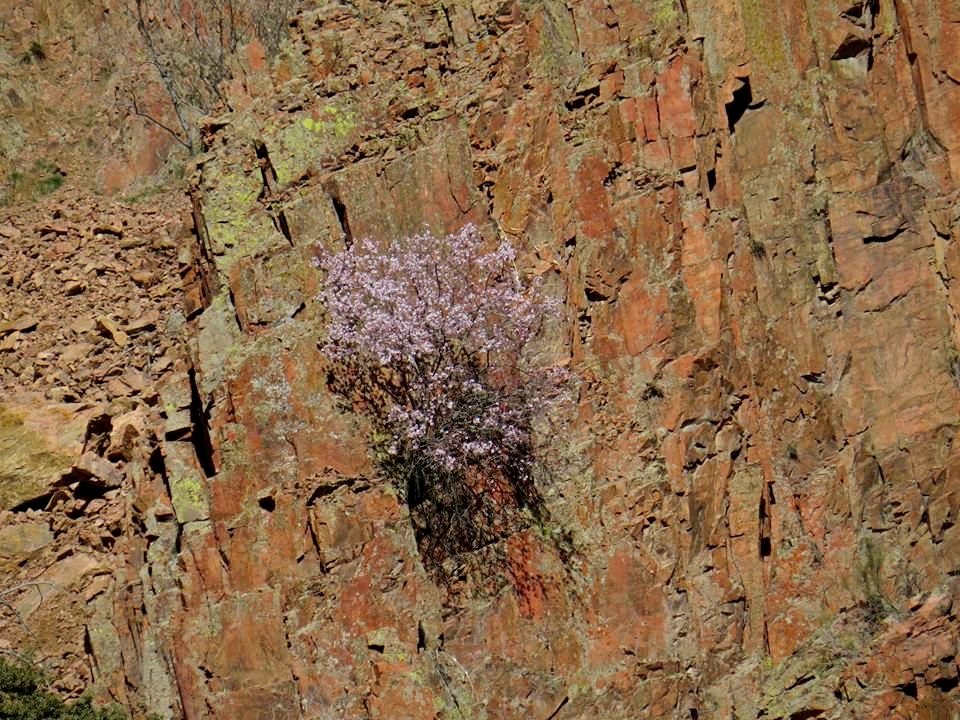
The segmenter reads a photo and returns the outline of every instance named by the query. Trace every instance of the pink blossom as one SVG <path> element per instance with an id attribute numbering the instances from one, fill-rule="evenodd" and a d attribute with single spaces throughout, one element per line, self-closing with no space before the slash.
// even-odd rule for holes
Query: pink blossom
<path id="1" fill-rule="evenodd" d="M 382 448 L 389 456 L 429 462 L 449 472 L 463 471 L 468 465 L 490 463 L 525 467 L 530 461 L 531 421 L 557 397 L 563 380 L 555 370 L 534 369 L 524 362 L 523 349 L 539 330 L 547 313 L 556 311 L 559 305 L 545 296 L 538 284 L 523 284 L 515 266 L 515 251 L 506 241 L 490 251 L 475 226 L 468 225 L 458 232 L 440 239 L 427 232 L 383 244 L 364 238 L 338 254 L 323 254 L 317 264 L 328 276 L 320 297 L 330 317 L 323 351 L 339 364 L 340 386 L 371 415 L 381 434 L 388 436 Z"/>

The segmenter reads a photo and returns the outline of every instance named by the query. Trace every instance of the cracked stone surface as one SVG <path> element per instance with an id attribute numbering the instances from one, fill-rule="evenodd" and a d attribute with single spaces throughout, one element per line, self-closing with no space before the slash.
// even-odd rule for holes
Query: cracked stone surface
<path id="1" fill-rule="evenodd" d="M 158 368 L 135 390 L 122 371 L 70 392 L 102 394 L 79 455 L 68 457 L 43 506 L 14 507 L 1 516 L 0 565 L 24 580 L 37 577 L 76 591 L 54 604 L 61 626 L 31 586 L 12 597 L 25 621 L 46 628 L 42 647 L 109 698 L 165 718 L 242 720 L 258 718 L 609 718 L 950 718 L 960 712 L 958 685 L 960 355 L 957 343 L 960 144 L 960 11 L 951 0 L 783 0 L 774 10 L 756 0 L 402 1 L 314 2 L 293 19 L 290 45 L 271 69 L 232 86 L 234 110 L 209 121 L 191 179 L 191 210 L 176 234 L 179 289 L 157 293 L 158 333 L 174 296 L 183 304 Z M 448 559 L 450 584 L 438 584 L 420 559 L 408 509 L 377 473 L 367 453 L 366 426 L 331 396 L 317 342 L 323 323 L 315 249 L 353 238 L 456 230 L 468 221 L 519 246 L 522 271 L 539 276 L 565 309 L 539 342 L 580 378 L 578 402 L 554 444 L 567 463 L 544 482 L 550 522 L 524 527 L 492 546 Z M 37 408 L 64 400 L 26 358 L 48 317 L 26 307 L 0 318 L 1 363 L 11 380 L 51 391 Z M 121 319 L 99 310 L 81 336 L 126 356 L 146 353 L 140 308 Z M 23 632 L 4 614 L 5 640 Z M 17 271 L 0 267 L 9 288 Z"/>

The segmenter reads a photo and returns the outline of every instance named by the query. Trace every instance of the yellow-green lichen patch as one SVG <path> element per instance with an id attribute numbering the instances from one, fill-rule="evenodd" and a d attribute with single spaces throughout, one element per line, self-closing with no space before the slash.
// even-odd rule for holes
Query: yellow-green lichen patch
<path id="1" fill-rule="evenodd" d="M 120 638 L 112 621 L 113 617 L 113 605 L 114 599 L 112 593 L 103 593 L 87 606 L 94 610 L 86 624 L 86 637 L 97 659 L 99 685 L 102 689 L 107 678 L 122 677 L 123 667 L 123 659 Z"/>
<path id="2" fill-rule="evenodd" d="M 237 167 L 224 167 L 215 162 L 204 166 L 204 216 L 213 254 L 220 256 L 218 267 L 226 270 L 238 257 L 248 256 L 265 249 L 286 246 L 286 241 L 274 225 L 272 219 L 258 200 L 262 190 L 262 179 L 256 171 L 247 172 Z"/>
<path id="3" fill-rule="evenodd" d="M 476 689 L 469 672 L 456 658 L 452 653 L 436 650 L 431 653 L 433 662 L 433 675 L 441 681 L 442 692 L 436 703 L 437 710 L 447 717 L 457 717 L 466 720 L 484 720 L 488 717 L 482 701 L 477 696 Z"/>
<path id="4" fill-rule="evenodd" d="M 656 0 L 653 11 L 653 21 L 660 30 L 668 30 L 674 28 L 677 24 L 680 18 L 678 10 L 676 6 L 676 0 Z"/>
<path id="5" fill-rule="evenodd" d="M 782 24 L 772 21 L 771 8 L 764 0 L 741 0 L 742 14 L 748 45 L 756 60 L 770 72 L 776 74 L 787 69 L 788 52 Z"/>
<path id="6" fill-rule="evenodd" d="M 760 663 L 762 696 L 761 705 L 774 717 L 791 717 L 800 715 L 807 708 L 818 707 L 828 711 L 838 705 L 833 690 L 840 684 L 840 673 L 854 652 L 851 648 L 855 648 L 864 641 L 855 634 L 855 628 L 846 626 L 841 622 L 835 622 L 816 633 L 803 647 L 803 652 L 797 652 L 777 665 L 765 657 Z"/>
<path id="7" fill-rule="evenodd" d="M 173 504 L 179 522 L 184 523 L 204 519 L 209 515 L 208 501 L 204 484 L 198 472 L 193 471 L 180 475 L 170 477 L 170 487 Z"/>
<path id="8" fill-rule="evenodd" d="M 895 31 L 897 23 L 896 10 L 894 0 L 881 0 L 878 15 L 878 26 L 883 36 L 887 37 L 891 37 Z"/>
<path id="9" fill-rule="evenodd" d="M 171 499 L 178 522 L 182 524 L 204 520 L 209 517 L 209 493 L 206 481 L 194 462 L 193 448 L 189 443 L 171 442 L 165 446 L 165 460 Z"/>
<path id="10" fill-rule="evenodd" d="M 557 0 L 538 0 L 529 3 L 528 13 L 542 13 L 543 22 L 539 34 L 539 53 L 532 63 L 536 69 L 536 74 L 552 78 L 578 77 L 584 70 L 583 61 L 578 48 L 576 29 L 572 15 L 564 3 Z"/>
<path id="11" fill-rule="evenodd" d="M 265 141 L 279 185 L 285 186 L 305 176 L 310 169 L 326 158 L 336 157 L 350 146 L 352 136 L 357 127 L 356 114 L 349 108 L 331 104 L 323 107 L 312 115 L 300 119 L 291 125 L 267 134 Z"/>
<path id="12" fill-rule="evenodd" d="M 318 135 L 325 136 L 332 136 L 336 138 L 345 138 L 356 126 L 355 119 L 352 112 L 342 110 L 334 105 L 329 105 L 322 108 L 319 113 L 320 119 L 316 120 L 312 117 L 305 118 L 301 122 L 306 129 Z"/>
<path id="13" fill-rule="evenodd" d="M 252 208 L 256 206 L 263 183 L 252 173 L 246 172 L 240 168 L 222 166 L 218 163 L 208 163 L 203 169 L 203 179 L 205 187 L 204 204 L 204 215 L 208 223 L 218 224 L 235 223 L 250 212 Z"/>

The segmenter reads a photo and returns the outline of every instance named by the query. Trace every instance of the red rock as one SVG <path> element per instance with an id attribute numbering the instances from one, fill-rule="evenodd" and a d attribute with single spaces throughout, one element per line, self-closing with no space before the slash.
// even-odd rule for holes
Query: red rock
<path id="1" fill-rule="evenodd" d="M 92 595 L 83 624 L 48 618 L 79 678 L 92 667 L 115 698 L 173 717 L 497 717 L 945 717 L 957 703 L 955 581 L 960 550 L 956 474 L 958 285 L 956 13 L 948 3 L 781 3 L 776 17 L 755 2 L 397 4 L 363 15 L 349 4 L 322 4 L 293 18 L 295 33 L 271 75 L 255 43 L 237 60 L 245 73 L 229 84 L 230 115 L 204 121 L 205 152 L 192 169 L 196 234 L 152 231 L 147 216 L 83 204 L 14 221 L 39 230 L 53 217 L 67 231 L 41 241 L 28 234 L 2 247 L 3 318 L 36 311 L 38 333 L 7 332 L 0 381 L 67 388 L 106 401 L 110 390 L 140 396 L 111 399 L 112 428 L 93 422 L 87 448 L 122 466 L 122 485 L 92 502 L 59 488 L 44 511 L 58 542 L 105 546 L 118 583 Z M 473 553 L 453 554 L 434 573 L 400 490 L 378 475 L 368 452 L 369 427 L 332 397 L 317 347 L 323 312 L 312 299 L 322 279 L 308 263 L 313 243 L 457 229 L 467 221 L 517 244 L 520 274 L 537 275 L 566 306 L 543 340 L 580 383 L 569 424 L 546 438 L 565 460 L 541 482 L 547 510 Z M 131 127 L 133 156 L 117 150 L 101 180 L 118 187 L 157 160 L 158 139 Z M 304 152 L 276 139 L 293 115 L 321 121 L 331 110 L 337 143 L 317 132 Z M 121 313 L 122 349 L 110 329 L 72 320 Z M 68 314 L 44 298 L 83 278 Z M 287 162 L 298 167 L 296 183 L 278 190 L 268 171 Z M 125 235 L 106 233 L 77 245 L 78 228 L 93 228 L 105 217 Z M 182 278 L 187 321 L 168 313 Z M 162 264 L 168 237 L 176 239 L 180 268 Z M 168 375 L 154 401 L 150 372 Z M 136 423 L 121 419 L 135 403 L 144 413 Z M 26 30 L 33 21 L 18 12 L 10 22 Z"/>

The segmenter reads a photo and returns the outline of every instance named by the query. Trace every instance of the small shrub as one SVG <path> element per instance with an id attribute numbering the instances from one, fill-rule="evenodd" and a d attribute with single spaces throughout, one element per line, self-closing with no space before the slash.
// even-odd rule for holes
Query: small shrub
<path id="1" fill-rule="evenodd" d="M 26 178 L 25 174 L 21 171 L 17 170 L 11 170 L 8 175 L 7 184 L 15 191 L 19 189 L 24 185 Z"/>
<path id="2" fill-rule="evenodd" d="M 905 599 L 912 597 L 921 591 L 923 578 L 920 572 L 906 558 L 901 558 L 897 565 L 895 589 L 900 597 Z"/>
<path id="3" fill-rule="evenodd" d="M 58 696 L 47 689 L 48 685 L 46 676 L 39 668 L 25 660 L 16 658 L 11 660 L 0 657 L 0 718 L 7 720 L 123 720 L 127 717 L 116 708 L 94 708 L 89 695 L 72 702 L 65 702 Z"/>
<path id="4" fill-rule="evenodd" d="M 318 262 L 328 276 L 321 298 L 330 316 L 323 352 L 335 363 L 331 386 L 374 422 L 374 455 L 415 513 L 420 538 L 442 539 L 444 553 L 478 548 L 509 531 L 523 507 L 536 510 L 540 501 L 532 476 L 536 455 L 532 424 L 562 398 L 566 373 L 531 366 L 524 358 L 524 349 L 540 328 L 545 317 L 557 309 L 536 284 L 524 285 L 514 266 L 515 251 L 506 242 L 490 252 L 476 228 L 468 226 L 456 234 L 438 239 L 428 232 L 386 243 L 362 240 L 338 254 L 324 253 Z"/>
<path id="5" fill-rule="evenodd" d="M 50 194 L 60 188 L 64 182 L 65 176 L 61 170 L 55 165 L 45 160 L 40 160 L 35 164 L 36 178 L 36 192 L 40 195 Z"/>
<path id="6" fill-rule="evenodd" d="M 863 596 L 863 607 L 867 622 L 873 626 L 877 626 L 888 616 L 895 611 L 895 607 L 887 597 L 883 589 L 883 557 L 882 550 L 872 541 L 868 539 L 862 545 L 862 557 L 857 569 L 858 578 Z"/>
<path id="7" fill-rule="evenodd" d="M 664 392 L 658 385 L 652 382 L 649 382 L 644 389 L 641 396 L 643 400 L 659 400 L 664 398 Z"/>
<path id="8" fill-rule="evenodd" d="M 3 203 L 10 203 L 17 200 L 33 200 L 53 192 L 60 188 L 65 180 L 65 174 L 54 164 L 49 161 L 41 159 L 35 162 L 33 166 L 27 171 L 14 169 L 7 174 L 6 189 L 3 198 Z"/>
<path id="9" fill-rule="evenodd" d="M 298 0 L 192 0 L 125 0 L 125 6 L 138 31 L 144 55 L 166 92 L 176 118 L 176 126 L 169 125 L 163 118 L 155 117 L 143 106 L 140 96 L 140 78 L 131 78 L 120 91 L 128 103 L 128 112 L 147 118 L 168 132 L 189 149 L 198 149 L 196 119 L 228 101 L 223 84 L 234 77 L 239 65 L 240 48 L 255 38 L 260 40 L 268 56 L 275 55 L 285 37 L 290 16 L 296 11 Z"/>
<path id="10" fill-rule="evenodd" d="M 46 54 L 42 46 L 38 41 L 34 40 L 30 44 L 28 48 L 21 54 L 20 61 L 23 64 L 29 64 L 41 62 L 46 59 Z"/>

